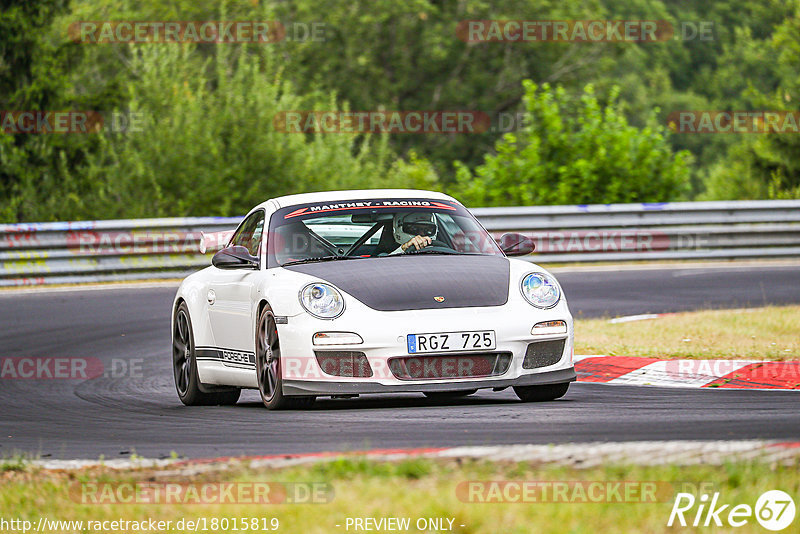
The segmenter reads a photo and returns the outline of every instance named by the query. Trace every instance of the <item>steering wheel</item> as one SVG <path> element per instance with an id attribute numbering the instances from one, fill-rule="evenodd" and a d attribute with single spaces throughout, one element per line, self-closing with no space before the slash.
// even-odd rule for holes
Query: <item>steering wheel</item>
<path id="1" fill-rule="evenodd" d="M 431 244 L 425 247 L 418 250 L 412 246 L 407 249 L 404 253 L 408 254 L 412 254 L 419 253 L 425 251 L 429 251 L 451 253 L 456 251 L 444 242 L 440 240 L 435 239 L 431 241 Z"/>

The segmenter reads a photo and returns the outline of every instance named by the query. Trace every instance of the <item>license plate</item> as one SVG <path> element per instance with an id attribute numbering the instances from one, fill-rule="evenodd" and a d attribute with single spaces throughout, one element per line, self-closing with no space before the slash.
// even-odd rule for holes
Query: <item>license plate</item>
<path id="1" fill-rule="evenodd" d="M 490 351 L 496 349 L 495 331 L 465 331 L 463 332 L 431 333 L 427 334 L 411 334 L 407 335 L 408 354 L 439 352 L 460 351 Z"/>

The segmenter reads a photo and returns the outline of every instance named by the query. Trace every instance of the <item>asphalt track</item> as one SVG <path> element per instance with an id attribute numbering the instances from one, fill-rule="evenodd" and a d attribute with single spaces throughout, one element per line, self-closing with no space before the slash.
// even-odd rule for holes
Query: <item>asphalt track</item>
<path id="1" fill-rule="evenodd" d="M 0 293 L 0 338 L 3 357 L 98 357 L 108 369 L 115 361 L 121 377 L 106 376 L 88 380 L 0 380 L 0 457 L 22 452 L 49 458 L 125 458 L 134 452 L 145 457 L 166 457 L 173 451 L 188 458 L 246 454 L 261 455 L 325 451 L 496 444 L 658 440 L 769 439 L 800 439 L 800 397 L 794 392 L 676 389 L 577 383 L 562 400 L 540 404 L 521 404 L 511 391 L 482 393 L 458 401 L 434 401 L 415 394 L 396 396 L 369 396 L 348 400 L 320 400 L 313 410 L 298 412 L 268 412 L 253 391 L 245 392 L 236 407 L 182 407 L 175 394 L 169 359 L 169 312 L 175 287 L 117 288 L 112 289 Z M 559 273 L 574 315 L 585 317 L 678 311 L 682 310 L 800 303 L 800 267 L 790 266 L 577 271 Z M 137 364 L 134 370 L 121 371 L 120 362 Z"/>

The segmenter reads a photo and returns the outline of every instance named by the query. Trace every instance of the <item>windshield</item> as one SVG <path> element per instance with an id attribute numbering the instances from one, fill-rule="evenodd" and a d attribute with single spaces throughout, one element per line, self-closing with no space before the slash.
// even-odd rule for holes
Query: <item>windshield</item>
<path id="1" fill-rule="evenodd" d="M 357 258 L 376 258 L 409 254 L 504 255 L 495 241 L 463 206 L 450 200 L 399 199 L 386 199 L 343 201 L 292 206 L 278 210 L 271 217 L 268 245 L 268 266 L 272 267 L 300 263 Z"/>

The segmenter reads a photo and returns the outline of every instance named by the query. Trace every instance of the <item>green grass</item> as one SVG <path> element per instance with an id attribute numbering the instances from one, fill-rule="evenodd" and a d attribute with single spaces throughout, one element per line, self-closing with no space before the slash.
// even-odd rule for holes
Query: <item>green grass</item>
<path id="1" fill-rule="evenodd" d="M 0 458 L 0 473 L 16 471 L 21 472 L 26 470 L 29 466 L 29 462 L 27 457 L 20 455 L 16 455 L 9 458 Z"/>
<path id="2" fill-rule="evenodd" d="M 118 472 L 102 469 L 67 472 L 42 471 L 31 467 L 5 472 L 0 479 L 0 510 L 4 515 L 37 521 L 39 516 L 68 520 L 159 519 L 176 521 L 181 518 L 214 517 L 276 517 L 280 522 L 280 532 L 305 533 L 344 532 L 347 517 L 410 517 L 413 524 L 418 518 L 443 517 L 454 519 L 454 533 L 515 533 L 674 532 L 666 524 L 677 488 L 704 488 L 720 492 L 723 502 L 754 505 L 759 494 L 771 489 L 781 489 L 794 496 L 800 495 L 800 466 L 742 462 L 723 465 L 641 467 L 618 465 L 581 469 L 531 463 L 496 463 L 485 461 L 415 459 L 397 462 L 383 462 L 360 458 L 343 458 L 314 465 L 281 469 L 253 469 L 236 468 L 193 476 L 182 476 L 173 469 Z M 209 504 L 84 504 L 69 495 L 82 482 L 205 482 L 313 482 L 330 484 L 334 497 L 327 504 Z M 639 481 L 660 483 L 657 502 L 634 502 L 484 503 L 466 502 L 465 493 L 456 491 L 466 481 L 506 481 Z M 736 532 L 762 532 L 761 528 L 753 521 Z"/>
<path id="3" fill-rule="evenodd" d="M 800 306 L 786 306 L 728 310 L 720 310 L 680 313 L 647 320 L 612 325 L 608 319 L 575 320 L 575 354 L 596 354 L 666 358 L 713 359 L 747 359 L 781 361 L 790 360 L 800 360 L 800 337 L 797 332 L 800 321 Z"/>

